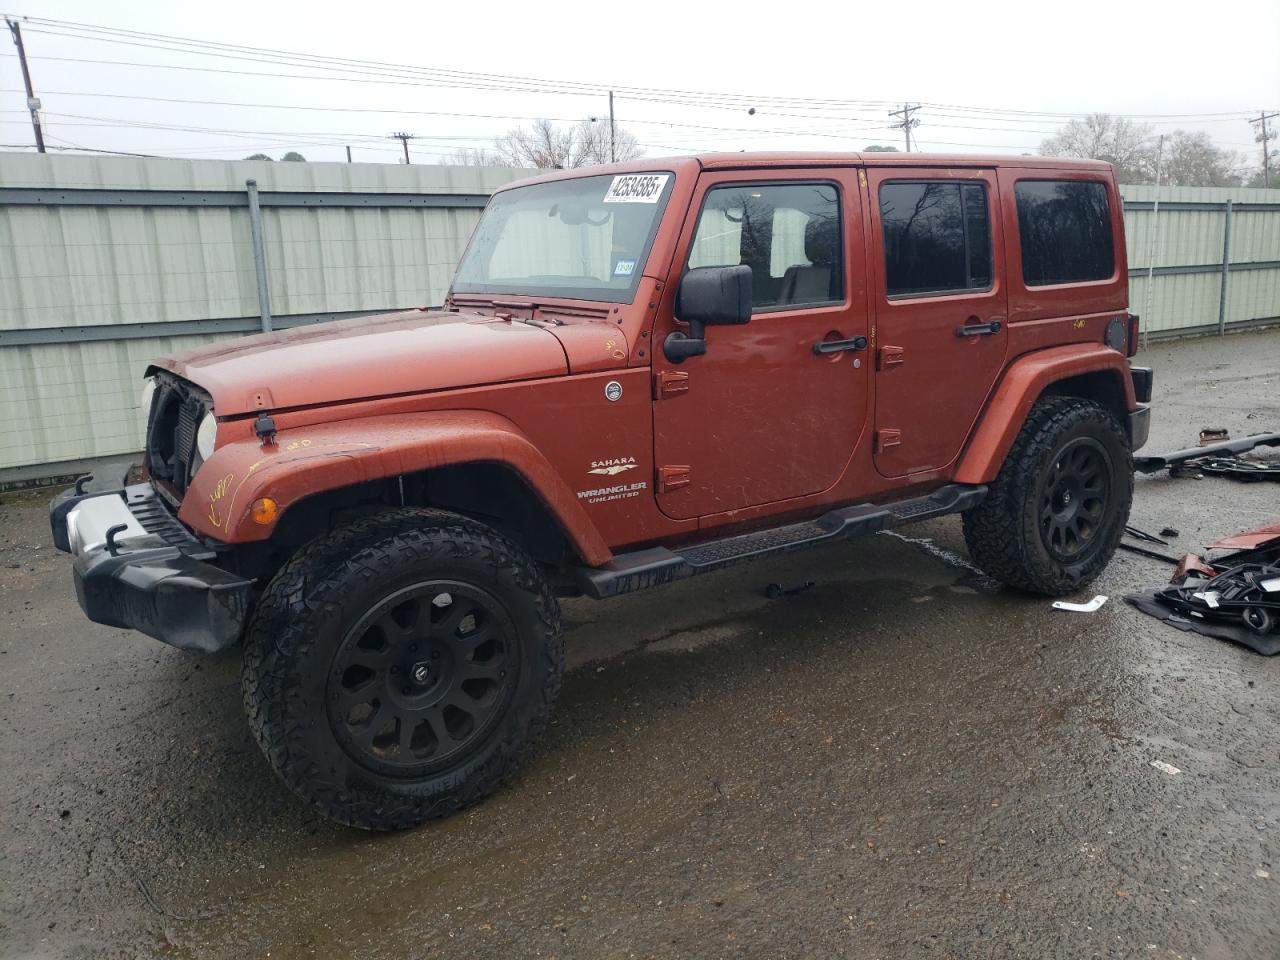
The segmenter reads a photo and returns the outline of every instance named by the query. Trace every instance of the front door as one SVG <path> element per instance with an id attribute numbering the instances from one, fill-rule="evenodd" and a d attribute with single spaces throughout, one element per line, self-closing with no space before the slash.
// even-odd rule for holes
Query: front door
<path id="1" fill-rule="evenodd" d="M 889 167 L 868 169 L 872 232 L 872 276 L 876 318 L 874 459 L 879 474 L 888 477 L 938 473 L 957 457 L 1004 363 L 1007 340 L 1007 292 L 1001 281 L 1004 253 L 995 171 L 972 168 L 921 168 Z"/>
<path id="2" fill-rule="evenodd" d="M 859 439 L 866 417 L 869 361 L 865 340 L 868 334 L 861 199 L 853 169 L 787 171 L 762 178 L 760 171 L 705 174 L 699 183 L 677 252 L 672 288 L 687 267 L 747 264 L 753 270 L 753 315 L 747 325 L 707 327 L 707 353 L 675 363 L 664 358 L 662 343 L 669 332 L 688 329 L 673 317 L 674 289 L 669 290 L 654 330 L 654 405 L 656 488 L 659 508 L 671 518 L 685 519 L 722 513 L 822 492 L 839 480 Z"/>

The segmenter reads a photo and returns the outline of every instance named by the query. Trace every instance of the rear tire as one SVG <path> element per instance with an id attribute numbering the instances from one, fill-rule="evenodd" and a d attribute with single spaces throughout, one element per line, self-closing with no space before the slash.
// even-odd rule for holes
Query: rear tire
<path id="1" fill-rule="evenodd" d="M 1019 590 L 1051 596 L 1065 596 L 1091 583 L 1110 561 L 1124 532 L 1131 505 L 1133 481 L 1132 456 L 1127 435 L 1112 413 L 1096 402 L 1075 397 L 1049 397 L 1034 405 L 985 500 L 963 515 L 964 534 L 971 556 L 986 573 Z"/>
<path id="2" fill-rule="evenodd" d="M 513 772 L 526 749 L 543 731 L 561 682 L 563 654 L 558 605 L 544 578 L 524 551 L 493 530 L 461 516 L 434 510 L 408 509 L 365 517 L 309 543 L 281 569 L 263 594 L 246 635 L 242 679 L 244 703 L 251 728 L 269 762 L 289 788 L 333 820 L 368 830 L 396 830 L 451 814 L 493 792 Z"/>

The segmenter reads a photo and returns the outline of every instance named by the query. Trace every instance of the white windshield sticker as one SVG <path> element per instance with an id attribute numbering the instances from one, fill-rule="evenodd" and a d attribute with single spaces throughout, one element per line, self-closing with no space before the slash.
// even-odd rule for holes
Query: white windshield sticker
<path id="1" fill-rule="evenodd" d="M 603 202 L 618 202 L 657 203 L 671 174 L 631 174 L 615 176 L 603 199 Z"/>

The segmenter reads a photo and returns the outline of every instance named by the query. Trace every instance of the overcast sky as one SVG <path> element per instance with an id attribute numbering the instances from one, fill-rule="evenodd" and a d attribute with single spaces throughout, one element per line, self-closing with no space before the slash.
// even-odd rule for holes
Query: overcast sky
<path id="1" fill-rule="evenodd" d="M 920 101 L 918 149 L 953 152 L 1029 152 L 1072 115 L 1096 111 L 1143 116 L 1159 130 L 1204 129 L 1221 146 L 1255 159 L 1259 152 L 1245 114 L 1280 108 L 1280 1 L 1222 0 L 1212 4 L 1130 2 L 875 4 L 521 3 L 437 2 L 336 4 L 221 0 L 217 3 L 0 0 L 4 12 L 157 34 L 460 73 L 447 77 L 399 71 L 381 78 L 334 72 L 327 58 L 304 68 L 257 54 L 247 60 L 71 36 L 68 28 L 30 23 L 23 30 L 50 144 L 189 157 L 233 158 L 296 149 L 312 160 L 342 160 L 349 143 L 356 160 L 395 162 L 401 150 L 391 131 L 414 132 L 413 162 L 435 163 L 460 145 L 485 146 L 495 135 L 534 118 L 607 117 L 609 87 L 641 88 L 616 98 L 617 119 L 655 156 L 700 150 L 807 149 L 856 150 L 874 142 L 901 145 L 902 131 L 889 129 L 891 102 Z M 32 143 L 15 48 L 0 44 L 0 144 Z M 579 92 L 532 92 L 527 82 L 493 77 L 541 79 L 584 86 Z"/>

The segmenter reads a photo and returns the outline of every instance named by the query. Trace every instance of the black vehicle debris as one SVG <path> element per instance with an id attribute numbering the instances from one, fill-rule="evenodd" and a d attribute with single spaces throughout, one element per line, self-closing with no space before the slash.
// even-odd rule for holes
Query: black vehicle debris
<path id="1" fill-rule="evenodd" d="M 1140 610 L 1179 629 L 1234 642 L 1269 657 L 1280 653 L 1280 523 L 1220 540 L 1209 548 L 1243 548 L 1210 561 L 1189 555 L 1180 563 L 1170 586 L 1125 597 L 1126 601 Z"/>
<path id="2" fill-rule="evenodd" d="M 1202 468 L 1200 464 L 1207 461 L 1219 464 L 1221 475 L 1239 476 L 1229 461 L 1263 467 L 1263 473 L 1250 473 L 1247 479 L 1268 479 L 1270 471 L 1269 465 L 1262 465 L 1240 459 L 1237 455 L 1262 447 L 1280 447 L 1280 433 L 1250 435 L 1240 439 L 1207 444 L 1159 455 L 1147 455 L 1134 458 L 1134 470 L 1140 473 L 1156 473 L 1160 471 L 1194 463 L 1197 469 L 1208 474 L 1211 470 Z M 1276 470 L 1276 475 L 1280 478 L 1280 470 Z"/>

